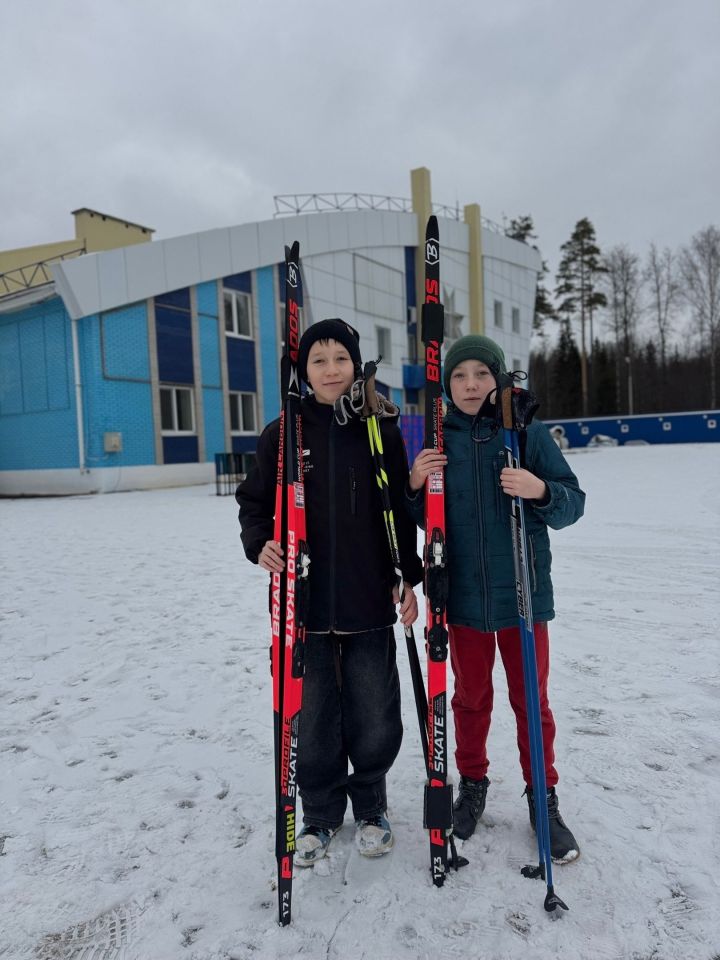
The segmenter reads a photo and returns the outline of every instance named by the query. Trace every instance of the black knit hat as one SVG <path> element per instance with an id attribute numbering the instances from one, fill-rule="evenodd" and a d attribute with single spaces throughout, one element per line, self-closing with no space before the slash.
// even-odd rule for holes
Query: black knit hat
<path id="1" fill-rule="evenodd" d="M 310 350 L 313 344 L 321 340 L 334 340 L 342 344 L 348 351 L 357 372 L 359 372 L 362 363 L 359 345 L 359 333 L 350 325 L 343 320 L 338 318 L 321 320 L 311 325 L 301 337 L 298 353 L 298 371 L 301 378 L 307 383 L 307 363 Z"/>

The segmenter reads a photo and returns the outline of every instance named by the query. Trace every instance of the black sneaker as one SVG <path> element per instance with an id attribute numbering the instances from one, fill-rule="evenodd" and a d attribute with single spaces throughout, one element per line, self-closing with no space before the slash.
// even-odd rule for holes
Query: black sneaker
<path id="1" fill-rule="evenodd" d="M 487 776 L 480 780 L 474 780 L 461 775 L 458 796 L 453 805 L 453 832 L 458 838 L 463 840 L 467 839 L 474 833 L 477 823 L 485 809 L 487 790 L 490 782 Z"/>
<path id="2" fill-rule="evenodd" d="M 547 798 L 551 856 L 553 862 L 561 864 L 571 862 L 579 857 L 580 851 L 578 843 L 560 815 L 558 799 L 555 788 L 551 787 L 547 792 Z M 528 801 L 530 821 L 533 830 L 536 830 L 533 789 L 527 785 L 525 792 Z"/>

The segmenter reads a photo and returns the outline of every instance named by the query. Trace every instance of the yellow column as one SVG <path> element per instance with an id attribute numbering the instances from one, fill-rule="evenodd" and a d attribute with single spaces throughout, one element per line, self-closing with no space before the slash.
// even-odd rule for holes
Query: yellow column
<path id="1" fill-rule="evenodd" d="M 469 229 L 469 302 L 470 310 L 469 325 L 471 334 L 483 334 L 485 330 L 484 307 L 484 293 L 481 210 L 479 204 L 470 204 L 464 206 L 464 220 Z"/>

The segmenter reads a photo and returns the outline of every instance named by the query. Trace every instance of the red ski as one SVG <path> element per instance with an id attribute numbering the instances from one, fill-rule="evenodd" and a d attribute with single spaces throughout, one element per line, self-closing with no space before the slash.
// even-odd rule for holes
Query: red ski
<path id="1" fill-rule="evenodd" d="M 444 474 L 442 470 L 428 476 L 425 488 L 425 542 L 424 557 L 425 569 L 427 676 L 428 692 L 428 778 L 425 794 L 426 826 L 430 834 L 431 866 L 434 885 L 440 886 L 444 883 L 448 866 L 448 847 L 452 842 L 452 786 L 447 783 L 447 695 L 446 664 L 448 649 L 448 636 L 446 622 L 446 606 L 448 589 L 447 556 L 445 537 Z M 437 217 L 431 216 L 427 223 L 425 249 L 425 299 L 422 309 L 422 339 L 425 350 L 425 447 L 443 452 L 441 364 L 441 353 L 444 336 L 444 310 L 440 300 L 439 256 L 440 251 Z M 453 865 L 460 866 L 453 847 Z"/>
<path id="2" fill-rule="evenodd" d="M 282 574 L 273 573 L 271 585 L 272 663 L 275 752 L 276 808 L 276 844 L 279 923 L 286 926 L 291 921 L 293 862 L 295 848 L 297 787 L 296 774 L 299 719 L 302 695 L 307 580 L 309 571 L 309 556 L 307 547 L 302 458 L 301 398 L 297 364 L 300 329 L 299 284 L 299 245 L 296 241 L 291 249 L 286 248 L 286 282 L 285 343 L 281 366 L 281 389 L 283 405 L 280 420 L 274 536 L 284 551 L 285 568 Z"/>

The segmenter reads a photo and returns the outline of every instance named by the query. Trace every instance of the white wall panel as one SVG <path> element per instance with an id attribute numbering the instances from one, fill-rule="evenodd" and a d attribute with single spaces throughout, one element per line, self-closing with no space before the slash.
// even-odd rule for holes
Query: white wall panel
<path id="1" fill-rule="evenodd" d="M 98 255 L 97 262 L 100 302 L 97 309 L 104 310 L 110 309 L 117 304 L 125 304 L 132 301 L 128 294 L 124 249 L 105 251 L 102 255 Z"/>
<path id="2" fill-rule="evenodd" d="M 233 273 L 231 253 L 230 234 L 230 229 L 218 229 L 198 234 L 200 263 L 200 276 L 203 281 L 211 280 L 223 276 L 227 276 Z"/>
<path id="3" fill-rule="evenodd" d="M 188 278 L 200 276 L 200 261 L 197 234 L 169 239 L 163 243 L 165 258 L 165 265 L 166 277 L 169 290 L 178 289 L 189 285 Z"/>
<path id="4" fill-rule="evenodd" d="M 164 246 L 148 243 L 126 247 L 124 260 L 127 276 L 127 293 L 130 301 L 139 301 L 169 290 L 165 269 Z"/>

